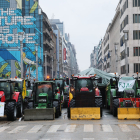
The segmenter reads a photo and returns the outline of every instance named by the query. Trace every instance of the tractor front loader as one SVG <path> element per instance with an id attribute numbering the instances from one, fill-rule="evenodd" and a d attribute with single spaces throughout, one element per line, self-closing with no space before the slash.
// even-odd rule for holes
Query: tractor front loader
<path id="1" fill-rule="evenodd" d="M 98 82 L 101 82 L 100 78 L 98 78 L 94 75 L 95 76 L 75 76 L 72 78 L 73 84 L 70 88 L 70 92 L 68 106 L 67 115 L 68 113 L 68 118 L 73 119 L 71 120 L 76 120 L 80 119 L 82 120 L 86 119 L 87 120 L 96 119 L 100 119 L 102 115 L 102 96 L 101 96 L 98 88 L 97 85 Z"/>
<path id="2" fill-rule="evenodd" d="M 40 82 L 36 82 L 34 83 L 33 92 L 33 108 L 31 109 L 25 109 L 24 114 L 24 119 L 25 121 L 34 120 L 52 120 L 59 117 L 61 112 L 61 105 L 60 98 L 60 94 L 56 93 L 58 92 L 55 87 L 55 83 L 52 81 L 44 81 Z"/>

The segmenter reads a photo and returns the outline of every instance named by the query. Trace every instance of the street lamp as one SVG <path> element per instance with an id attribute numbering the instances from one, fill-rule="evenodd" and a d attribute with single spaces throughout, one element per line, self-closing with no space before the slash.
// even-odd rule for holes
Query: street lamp
<path id="1" fill-rule="evenodd" d="M 36 81 L 38 81 L 38 48 L 39 44 L 35 44 L 36 48 Z"/>
<path id="2" fill-rule="evenodd" d="M 128 64 L 127 51 L 127 47 L 128 33 L 130 31 L 126 30 L 123 30 L 125 41 L 125 62 L 126 72 L 126 76 L 128 76 Z"/>
<path id="3" fill-rule="evenodd" d="M 20 55 L 21 61 L 21 78 L 23 78 L 23 44 L 24 36 L 24 32 L 18 32 L 20 43 L 20 49 L 21 57 Z"/>

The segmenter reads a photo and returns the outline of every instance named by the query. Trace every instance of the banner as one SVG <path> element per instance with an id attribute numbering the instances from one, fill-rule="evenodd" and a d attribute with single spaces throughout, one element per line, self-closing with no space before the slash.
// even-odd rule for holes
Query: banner
<path id="1" fill-rule="evenodd" d="M 124 80 L 120 79 L 118 83 L 118 87 L 120 92 L 124 91 L 124 89 L 129 88 L 133 88 L 134 84 L 135 84 L 135 80 Z"/>
<path id="2" fill-rule="evenodd" d="M 4 115 L 4 105 L 5 103 L 4 102 L 0 102 L 0 117 L 3 117 Z"/>
<path id="3" fill-rule="evenodd" d="M 66 60 L 66 48 L 64 48 L 63 51 L 64 56 L 64 60 Z"/>

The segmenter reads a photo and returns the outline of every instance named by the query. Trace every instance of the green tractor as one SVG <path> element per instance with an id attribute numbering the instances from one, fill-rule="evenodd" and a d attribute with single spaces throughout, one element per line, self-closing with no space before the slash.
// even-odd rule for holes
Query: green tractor
<path id="1" fill-rule="evenodd" d="M 54 81 L 43 81 L 41 82 L 35 82 L 33 88 L 33 108 L 31 109 L 26 109 L 25 112 L 24 118 L 25 122 L 27 120 L 52 120 L 56 117 L 57 119 L 61 114 L 61 105 L 60 94 L 57 93 L 58 91 L 55 86 L 55 85 Z"/>
<path id="2" fill-rule="evenodd" d="M 112 78 L 110 81 L 110 88 L 111 86 L 110 93 L 110 109 L 113 114 L 113 115 L 118 117 L 118 119 L 137 119 L 138 114 L 140 114 L 137 110 L 140 106 L 140 87 L 138 85 L 139 82 L 138 77 L 134 78 L 135 77 L 124 77 L 118 78 L 120 77 L 115 77 L 114 81 Z"/>

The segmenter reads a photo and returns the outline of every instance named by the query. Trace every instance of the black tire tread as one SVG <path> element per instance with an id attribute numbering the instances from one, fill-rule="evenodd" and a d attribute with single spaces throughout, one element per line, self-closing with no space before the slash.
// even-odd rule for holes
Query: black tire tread
<path id="1" fill-rule="evenodd" d="M 15 121 L 16 119 L 16 117 L 14 115 L 14 110 L 16 106 L 16 103 L 14 102 L 8 102 L 6 108 L 6 113 L 8 122 L 9 121 Z"/>
<path id="2" fill-rule="evenodd" d="M 56 108 L 55 117 L 56 118 L 60 117 L 59 116 L 60 109 L 58 101 L 54 101 L 53 103 L 53 107 L 55 107 Z"/>
<path id="3" fill-rule="evenodd" d="M 95 98 L 95 105 L 96 107 L 100 107 L 100 115 L 102 118 L 102 105 L 103 101 L 102 103 L 102 98 Z"/>
<path id="4" fill-rule="evenodd" d="M 114 99 L 113 102 L 113 116 L 117 117 L 117 110 L 119 106 L 119 99 Z"/>
<path id="5" fill-rule="evenodd" d="M 33 109 L 33 102 L 28 102 L 27 109 Z"/>
<path id="6" fill-rule="evenodd" d="M 23 116 L 23 109 L 21 113 L 21 103 L 23 108 L 23 104 L 22 95 L 19 95 L 17 103 L 17 117 L 19 118 Z"/>

